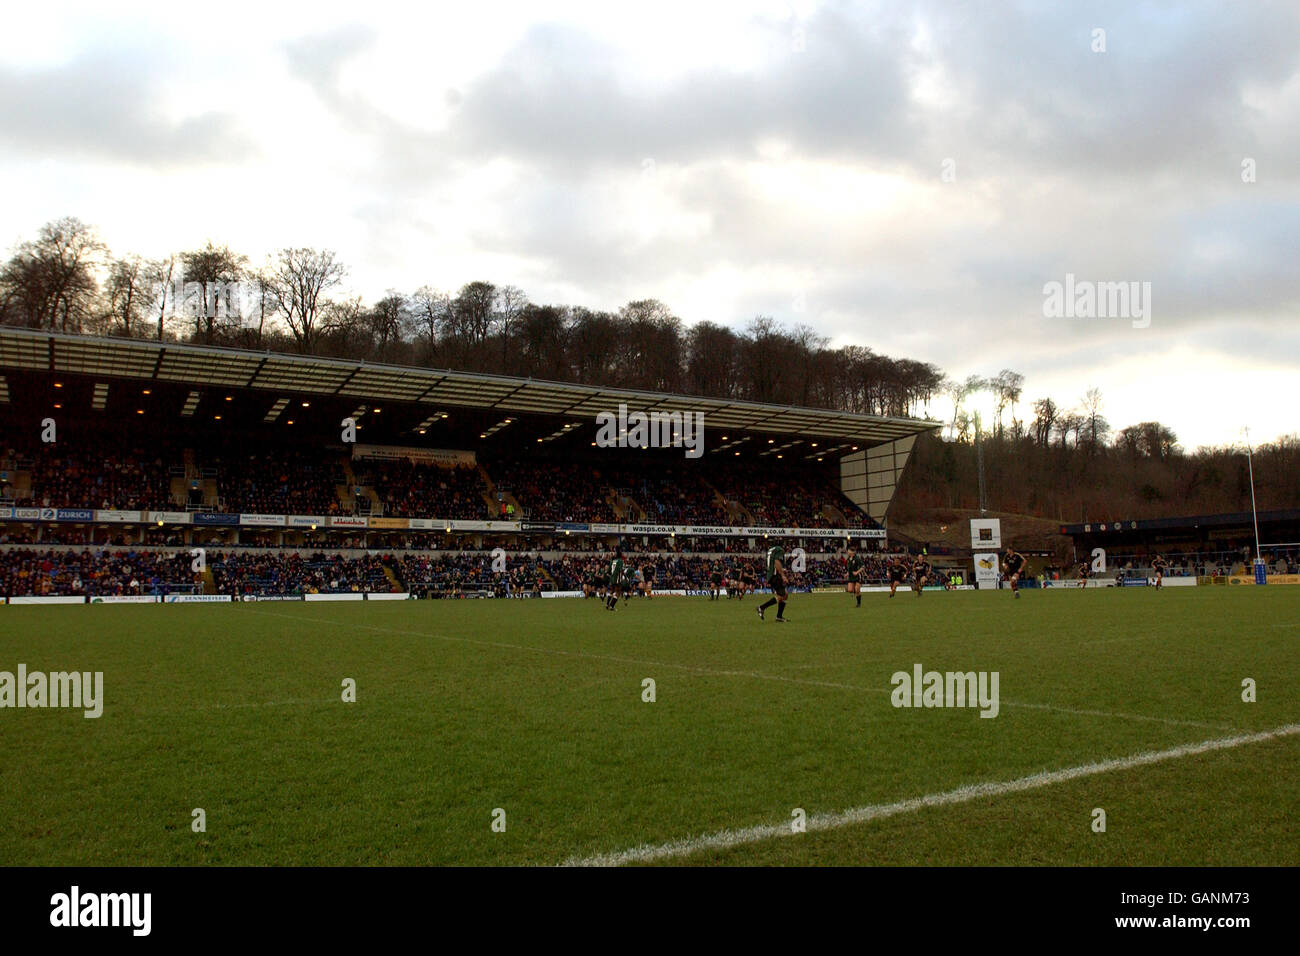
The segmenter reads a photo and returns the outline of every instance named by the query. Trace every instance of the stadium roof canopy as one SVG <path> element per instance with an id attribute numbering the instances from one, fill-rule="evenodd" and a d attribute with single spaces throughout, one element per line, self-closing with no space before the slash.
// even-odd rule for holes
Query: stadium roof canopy
<path id="1" fill-rule="evenodd" d="M 594 418 L 600 412 L 616 411 L 620 403 L 644 412 L 703 412 L 708 427 L 803 436 L 855 442 L 867 447 L 910 437 L 942 426 L 936 422 L 904 418 L 891 418 L 827 410 L 557 382 L 505 376 L 136 339 L 108 338 L 0 327 L 0 368 L 33 372 L 174 383 L 193 387 L 230 388 L 505 411 L 511 413 Z"/>

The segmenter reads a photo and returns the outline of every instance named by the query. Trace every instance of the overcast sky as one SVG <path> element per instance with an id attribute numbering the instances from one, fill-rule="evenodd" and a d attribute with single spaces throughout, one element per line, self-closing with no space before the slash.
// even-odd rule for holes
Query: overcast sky
<path id="1" fill-rule="evenodd" d="M 1239 441 L 1244 424 L 1258 441 L 1296 432 L 1300 408 L 1300 6 L 1293 2 L 1011 4 L 750 2 L 560 3 L 387 4 L 357 4 L 8 4 L 0 36 L 0 249 L 33 235 L 42 223 L 69 214 L 95 225 L 113 250 L 155 256 L 216 240 L 257 260 L 286 244 L 335 248 L 350 267 L 349 287 L 369 299 L 427 284 L 452 291 L 475 278 L 521 286 L 533 301 L 613 310 L 635 298 L 661 298 L 688 324 L 705 319 L 741 328 L 757 313 L 811 326 L 832 340 L 935 363 L 955 378 L 1012 368 L 1026 375 L 1025 402 L 1047 394 L 1067 408 L 1095 385 L 1114 425 L 1157 419 L 1173 426 L 1186 448 Z M 1078 282 L 1150 282 L 1148 317 L 1046 318 L 1044 286 L 1069 274 Z"/>

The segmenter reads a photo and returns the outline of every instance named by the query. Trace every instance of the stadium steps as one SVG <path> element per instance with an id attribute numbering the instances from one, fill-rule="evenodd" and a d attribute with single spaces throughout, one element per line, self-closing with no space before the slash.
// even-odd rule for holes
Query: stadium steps
<path id="1" fill-rule="evenodd" d="M 502 518 L 500 502 L 513 506 L 515 519 L 521 517 L 524 512 L 518 500 L 508 491 L 501 491 L 501 502 L 497 501 L 498 488 L 482 463 L 476 461 L 476 469 L 485 485 L 482 495 L 489 520 L 498 520 Z"/>
<path id="2" fill-rule="evenodd" d="M 627 522 L 630 517 L 634 521 L 645 521 L 645 510 L 629 496 L 621 496 L 613 491 L 606 496 L 605 501 L 612 509 L 619 522 Z"/>
<path id="3" fill-rule="evenodd" d="M 848 522 L 846 517 L 841 511 L 830 504 L 823 504 L 820 512 L 822 517 L 829 521 L 834 527 L 847 527 Z"/>
<path id="4" fill-rule="evenodd" d="M 500 503 L 496 501 L 495 491 L 484 491 L 482 496 L 489 516 L 489 520 L 501 520 L 505 517 L 501 513 Z M 521 506 L 511 492 L 505 491 L 500 493 L 505 504 L 513 505 L 514 510 L 512 517 L 516 519 L 525 514 Z"/>
<path id="5" fill-rule="evenodd" d="M 205 567 L 201 577 L 201 593 L 206 594 L 217 594 L 217 587 L 213 573 L 210 567 Z"/>
<path id="6" fill-rule="evenodd" d="M 31 479 L 30 472 L 26 471 L 15 471 L 12 478 L 11 485 L 15 499 L 20 502 L 31 498 Z"/>
<path id="7" fill-rule="evenodd" d="M 392 567 L 385 563 L 383 563 L 382 568 L 386 577 L 393 586 L 394 591 L 401 592 L 406 590 L 405 586 L 398 578 Z"/>
<path id="8" fill-rule="evenodd" d="M 349 460 L 345 458 L 342 461 L 342 469 L 344 476 L 344 484 L 335 484 L 335 493 L 345 514 L 355 513 L 355 497 L 353 489 L 357 487 L 357 478 Z"/>

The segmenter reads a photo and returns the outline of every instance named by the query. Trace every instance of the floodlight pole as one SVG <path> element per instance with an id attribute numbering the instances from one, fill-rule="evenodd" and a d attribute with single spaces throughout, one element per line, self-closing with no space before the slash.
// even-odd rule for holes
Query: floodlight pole
<path id="1" fill-rule="evenodd" d="M 1247 427 L 1243 429 L 1245 434 L 1248 454 L 1248 466 L 1252 503 L 1252 512 L 1256 549 L 1256 561 L 1262 560 L 1259 537 L 1255 489 L 1253 477 L 1253 453 L 1249 437 L 1249 431 Z"/>
<path id="2" fill-rule="evenodd" d="M 979 505 L 982 518 L 987 516 L 987 503 L 981 423 L 979 412 L 974 413 L 975 438 L 977 454 Z"/>

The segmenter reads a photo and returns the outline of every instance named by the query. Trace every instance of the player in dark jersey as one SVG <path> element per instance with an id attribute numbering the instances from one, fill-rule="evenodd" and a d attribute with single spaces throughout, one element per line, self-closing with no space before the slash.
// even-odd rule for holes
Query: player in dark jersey
<path id="1" fill-rule="evenodd" d="M 607 569 L 607 588 L 606 609 L 614 610 L 618 600 L 620 592 L 624 585 L 624 569 L 625 565 L 621 548 L 618 548 L 609 563 Z"/>
<path id="2" fill-rule="evenodd" d="M 896 555 L 891 558 L 888 568 L 890 585 L 890 598 L 894 596 L 897 588 L 905 579 L 909 566 L 902 555 Z"/>
<path id="3" fill-rule="evenodd" d="M 1157 556 L 1152 563 L 1152 567 L 1155 577 L 1155 589 L 1161 589 L 1164 574 L 1168 567 L 1167 563 L 1163 556 Z"/>
<path id="4" fill-rule="evenodd" d="M 932 569 L 930 563 L 926 560 L 924 556 L 918 556 L 912 566 L 911 571 L 913 578 L 913 590 L 919 598 L 922 594 L 924 586 L 928 579 Z"/>
<path id="5" fill-rule="evenodd" d="M 710 575 L 710 586 L 709 590 L 710 596 L 710 600 L 718 601 L 723 579 L 723 573 L 720 566 L 715 566 Z"/>
<path id="6" fill-rule="evenodd" d="M 863 559 L 858 555 L 855 546 L 849 545 L 846 563 L 847 567 L 847 581 L 846 588 L 847 592 L 855 596 L 857 608 L 861 606 L 861 584 L 865 566 Z"/>
<path id="7" fill-rule="evenodd" d="M 767 549 L 764 560 L 767 583 L 775 595 L 756 609 L 759 617 L 763 621 L 765 610 L 775 604 L 777 608 L 777 622 L 785 623 L 784 611 L 788 600 L 787 582 L 787 573 L 784 565 L 785 551 L 779 542 Z"/>
<path id="8" fill-rule="evenodd" d="M 1087 583 L 1092 574 L 1091 564 L 1086 561 L 1079 565 L 1080 588 L 1087 588 Z"/>
<path id="9" fill-rule="evenodd" d="M 1019 597 L 1018 585 L 1020 576 L 1025 568 L 1025 558 L 1008 545 L 1004 553 L 1002 565 L 1003 574 L 1010 583 L 1011 589 L 1015 597 Z"/>
<path id="10" fill-rule="evenodd" d="M 740 574 L 740 586 L 739 597 L 742 601 L 746 594 L 753 593 L 756 583 L 755 576 L 750 566 L 746 565 L 742 567 Z"/>

